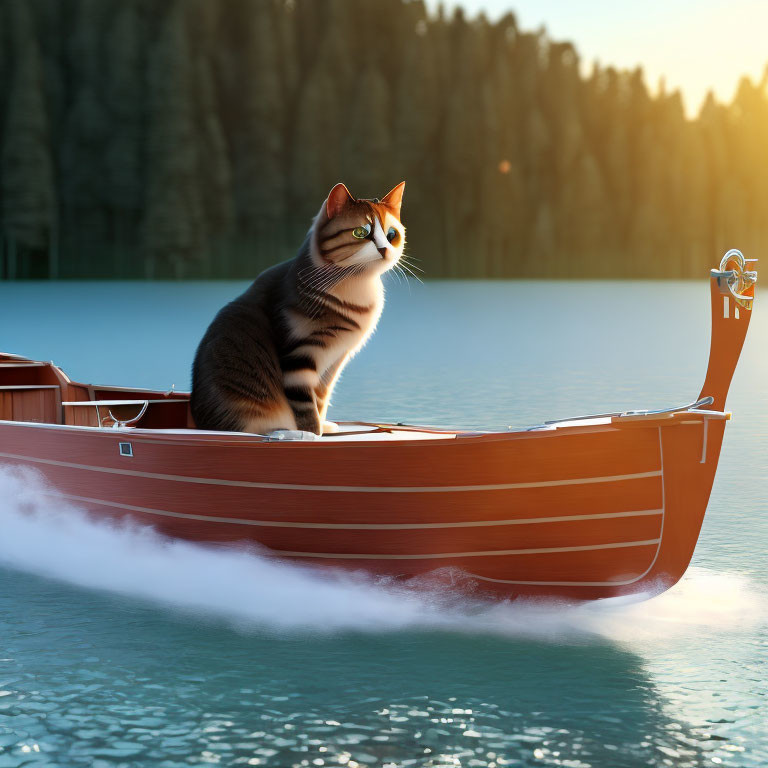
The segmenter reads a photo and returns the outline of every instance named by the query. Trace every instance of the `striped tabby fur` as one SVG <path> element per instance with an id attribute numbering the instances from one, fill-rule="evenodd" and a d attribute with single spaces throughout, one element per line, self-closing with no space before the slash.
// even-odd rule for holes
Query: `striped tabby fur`
<path id="1" fill-rule="evenodd" d="M 343 184 L 337 184 L 330 192 L 296 257 L 263 272 L 247 291 L 223 308 L 212 322 L 198 348 L 193 368 L 192 414 L 198 429 L 267 433 L 276 429 L 296 429 L 318 433 L 336 428 L 325 420 L 331 392 L 345 364 L 373 333 L 383 307 L 382 274 L 396 265 L 404 249 L 405 231 L 400 219 L 404 181 L 380 200 L 355 200 Z"/>

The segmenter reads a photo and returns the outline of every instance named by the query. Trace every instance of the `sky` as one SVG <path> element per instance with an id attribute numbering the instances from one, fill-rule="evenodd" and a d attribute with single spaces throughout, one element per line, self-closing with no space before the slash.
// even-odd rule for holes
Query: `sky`
<path id="1" fill-rule="evenodd" d="M 688 114 L 694 117 L 710 88 L 721 101 L 730 101 L 741 76 L 746 74 L 759 82 L 768 60 L 768 0 L 599 0 L 459 0 L 445 0 L 446 8 L 460 4 L 472 15 L 482 10 L 494 20 L 510 9 L 516 14 L 520 27 L 525 31 L 546 27 L 553 39 L 573 41 L 588 71 L 596 58 L 603 64 L 626 68 L 642 65 L 650 88 L 655 94 L 660 78 L 664 76 L 668 90 L 681 89 Z M 437 7 L 437 0 L 431 0 L 432 7 Z"/>

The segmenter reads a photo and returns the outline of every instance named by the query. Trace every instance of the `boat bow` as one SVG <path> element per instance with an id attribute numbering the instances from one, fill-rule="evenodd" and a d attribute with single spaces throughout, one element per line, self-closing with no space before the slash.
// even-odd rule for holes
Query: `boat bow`
<path id="1" fill-rule="evenodd" d="M 700 398 L 713 397 L 712 410 L 724 410 L 729 388 L 744 342 L 751 318 L 757 272 L 752 268 L 756 263 L 757 259 L 746 259 L 739 250 L 733 249 L 726 253 L 721 261 L 719 270 L 712 269 L 710 279 L 712 324 L 710 355 L 707 372 Z"/>

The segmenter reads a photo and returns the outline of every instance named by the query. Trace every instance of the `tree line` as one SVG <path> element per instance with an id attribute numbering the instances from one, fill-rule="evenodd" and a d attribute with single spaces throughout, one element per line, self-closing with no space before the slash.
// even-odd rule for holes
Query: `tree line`
<path id="1" fill-rule="evenodd" d="M 342 179 L 357 197 L 381 196 L 402 179 L 407 180 L 403 217 L 408 229 L 408 248 L 429 277 L 677 277 L 700 277 L 729 246 L 757 256 L 768 241 L 768 73 L 758 84 L 744 77 L 731 104 L 721 104 L 710 93 L 695 119 L 687 119 L 680 92 L 649 91 L 642 70 L 624 71 L 595 64 L 585 76 L 574 44 L 553 40 L 543 31 L 523 31 L 511 13 L 495 22 L 456 11 L 431 13 L 419 0 L 0 0 L 0 278 L 174 278 L 248 277 L 294 253 L 331 185 Z"/>

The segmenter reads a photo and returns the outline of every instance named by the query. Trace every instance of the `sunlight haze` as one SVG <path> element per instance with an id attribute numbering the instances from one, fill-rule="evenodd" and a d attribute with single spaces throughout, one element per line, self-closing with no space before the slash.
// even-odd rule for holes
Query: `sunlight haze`
<path id="1" fill-rule="evenodd" d="M 758 82 L 768 61 L 768 3 L 757 0 L 666 0 L 647 0 L 643 2 L 613 2 L 609 0 L 589 0 L 577 3 L 566 0 L 464 0 L 460 4 L 472 15 L 483 10 L 492 20 L 510 10 L 514 12 L 522 29 L 534 30 L 544 25 L 554 39 L 573 41 L 587 70 L 594 60 L 621 68 L 643 67 L 649 88 L 656 93 L 661 76 L 665 78 L 668 90 L 682 89 L 688 115 L 695 116 L 710 87 L 720 101 L 730 101 L 741 76 L 746 74 Z"/>

